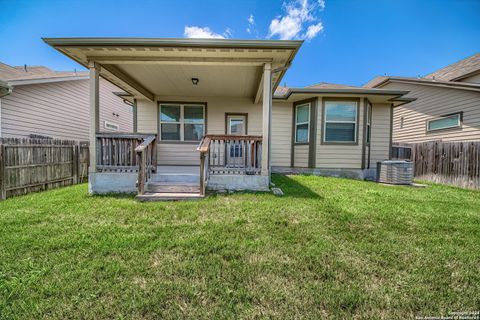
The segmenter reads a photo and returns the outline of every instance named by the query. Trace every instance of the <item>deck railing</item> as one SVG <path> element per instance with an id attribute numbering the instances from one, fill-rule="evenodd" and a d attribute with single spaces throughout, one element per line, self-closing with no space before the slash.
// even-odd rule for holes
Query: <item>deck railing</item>
<path id="1" fill-rule="evenodd" d="M 138 192 L 139 195 L 143 195 L 145 192 L 145 185 L 151 177 L 152 173 L 156 171 L 156 154 L 157 156 L 156 148 L 157 150 L 156 135 L 151 135 L 145 139 L 139 146 L 134 149 L 137 155 L 137 162 L 139 166 L 138 173 L 138 178 L 137 182 Z"/>
<path id="2" fill-rule="evenodd" d="M 148 138 L 152 136 L 156 138 L 156 135 L 152 134 L 119 133 L 100 133 L 96 135 L 97 139 L 96 151 L 97 169 L 98 172 L 137 172 L 139 164 L 135 149 L 140 145 Z M 156 164 L 156 152 L 151 151 L 152 162 Z M 152 149 L 157 147 L 152 147 Z"/>
<path id="3" fill-rule="evenodd" d="M 197 149 L 200 153 L 200 189 L 204 194 L 209 175 L 222 174 L 247 175 L 259 175 L 261 172 L 262 136 L 246 136 L 224 135 L 205 135 L 202 139 Z"/>

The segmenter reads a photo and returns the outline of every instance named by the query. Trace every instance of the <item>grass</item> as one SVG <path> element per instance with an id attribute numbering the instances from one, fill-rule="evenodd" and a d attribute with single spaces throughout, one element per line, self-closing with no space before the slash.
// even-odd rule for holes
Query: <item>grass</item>
<path id="1" fill-rule="evenodd" d="M 116 318 L 120 319 L 227 318 L 334 318 L 403 319 L 420 315 L 435 316 L 453 311 L 480 310 L 480 193 L 433 184 L 423 189 L 384 186 L 367 182 L 309 176 L 274 176 L 274 182 L 284 190 L 286 196 L 276 197 L 271 194 L 238 194 L 215 196 L 194 202 L 137 203 L 132 197 L 88 196 L 86 184 L 6 200 L 0 204 L 0 319 L 80 318 L 85 319 Z"/>

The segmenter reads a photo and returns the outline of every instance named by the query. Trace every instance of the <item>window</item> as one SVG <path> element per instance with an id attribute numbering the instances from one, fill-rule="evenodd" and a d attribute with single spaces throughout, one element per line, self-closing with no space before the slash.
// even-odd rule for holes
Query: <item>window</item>
<path id="1" fill-rule="evenodd" d="M 309 135 L 310 113 L 310 104 L 305 104 L 296 106 L 295 111 L 295 143 L 309 143 Z"/>
<path id="2" fill-rule="evenodd" d="M 160 107 L 160 139 L 163 141 L 199 141 L 204 134 L 205 118 L 205 109 L 204 105 L 198 105 L 194 104 L 190 105 L 176 104 L 162 104 Z"/>
<path id="3" fill-rule="evenodd" d="M 371 129 L 372 111 L 372 107 L 371 103 L 367 102 L 367 122 L 366 126 L 367 130 L 366 135 L 366 143 L 369 144 L 370 144 L 371 138 Z"/>
<path id="4" fill-rule="evenodd" d="M 108 130 L 112 130 L 117 131 L 119 130 L 119 125 L 108 121 L 104 121 L 104 128 Z"/>
<path id="5" fill-rule="evenodd" d="M 200 141 L 204 134 L 204 108 L 201 104 L 200 106 L 196 105 L 190 105 L 188 106 L 184 106 L 184 141 Z"/>
<path id="6" fill-rule="evenodd" d="M 340 143 L 357 143 L 357 102 L 351 101 L 325 101 L 324 120 L 324 134 L 323 141 L 325 142 Z"/>
<path id="7" fill-rule="evenodd" d="M 451 128 L 455 128 L 460 127 L 462 120 L 462 115 L 461 113 L 457 113 L 455 114 L 448 115 L 437 119 L 431 120 L 427 120 L 427 131 L 432 131 Z"/>

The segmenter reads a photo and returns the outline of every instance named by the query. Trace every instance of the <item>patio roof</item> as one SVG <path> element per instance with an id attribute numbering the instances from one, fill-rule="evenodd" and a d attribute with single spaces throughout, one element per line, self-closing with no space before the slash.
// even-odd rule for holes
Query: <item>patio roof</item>
<path id="1" fill-rule="evenodd" d="M 303 41 L 261 40 L 203 39 L 126 38 L 44 38 L 45 42 L 87 68 L 91 62 L 101 66 L 100 75 L 135 96 L 142 96 L 153 101 L 159 96 L 223 96 L 250 97 L 257 102 L 261 99 L 263 87 L 262 82 L 263 68 L 264 64 L 271 64 L 273 70 L 272 79 L 273 90 L 277 87 Z M 192 84 L 192 78 L 199 78 L 198 85 Z"/>

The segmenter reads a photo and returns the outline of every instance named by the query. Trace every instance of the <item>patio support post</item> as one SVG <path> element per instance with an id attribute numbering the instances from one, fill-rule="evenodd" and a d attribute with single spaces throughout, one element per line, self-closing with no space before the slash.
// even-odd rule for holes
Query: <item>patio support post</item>
<path id="1" fill-rule="evenodd" d="M 90 75 L 89 79 L 90 89 L 90 109 L 89 113 L 90 121 L 90 131 L 89 160 L 89 173 L 95 173 L 97 168 L 96 159 L 96 135 L 99 131 L 99 78 L 100 66 L 94 62 L 90 61 L 89 64 L 89 71 Z"/>
<path id="2" fill-rule="evenodd" d="M 261 174 L 265 176 L 270 176 L 270 148 L 271 119 L 272 99 L 271 76 L 271 63 L 264 63 L 263 80 L 263 115 L 262 119 L 263 123 L 262 156 L 262 161 Z"/>

